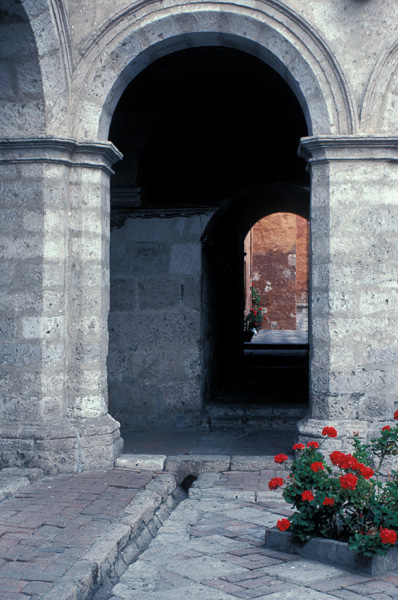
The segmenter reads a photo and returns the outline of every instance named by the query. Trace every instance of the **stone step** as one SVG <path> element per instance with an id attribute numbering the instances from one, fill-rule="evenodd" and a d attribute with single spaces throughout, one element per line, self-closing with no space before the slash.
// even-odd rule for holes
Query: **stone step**
<path id="1" fill-rule="evenodd" d="M 259 429 L 289 431 L 295 431 L 297 422 L 305 417 L 308 411 L 308 406 L 300 404 L 283 406 L 273 405 L 262 406 L 258 405 L 248 405 L 246 406 L 233 403 L 220 403 L 207 405 L 206 418 L 208 423 L 213 427 L 240 427 L 245 426 Z"/>

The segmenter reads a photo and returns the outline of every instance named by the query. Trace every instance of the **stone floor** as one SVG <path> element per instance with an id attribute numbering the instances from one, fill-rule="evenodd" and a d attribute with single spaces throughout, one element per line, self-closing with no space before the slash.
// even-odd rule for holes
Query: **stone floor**
<path id="1" fill-rule="evenodd" d="M 290 454 L 291 441 L 285 436 L 251 430 L 233 431 L 182 430 L 165 432 L 140 432 L 126 440 L 126 449 L 148 456 L 160 454 L 179 467 L 202 460 L 197 453 L 207 452 L 208 469 L 225 462 L 230 465 L 222 472 L 202 472 L 189 490 L 189 496 L 177 486 L 177 472 L 128 468 L 118 468 L 39 479 L 0 503 L 0 600 L 167 600 L 235 600 L 239 598 L 263 600 L 302 599 L 307 600 L 358 599 L 387 600 L 398 599 L 398 573 L 393 572 L 384 577 L 374 578 L 267 549 L 264 544 L 264 530 L 291 513 L 279 491 L 269 492 L 268 483 L 271 477 L 287 475 L 273 462 L 273 455 L 280 452 Z"/>
<path id="2" fill-rule="evenodd" d="M 358 599 L 387 600 L 398 597 L 398 577 L 396 573 L 380 578 L 369 577 L 317 562 L 308 561 L 297 556 L 270 550 L 264 546 L 264 529 L 275 525 L 278 518 L 289 516 L 291 512 L 278 493 L 269 493 L 267 485 L 271 473 L 259 472 L 241 473 L 203 474 L 190 490 L 189 498 L 181 502 L 161 529 L 146 551 L 125 572 L 116 586 L 98 599 L 125 600 L 255 600 L 328 600 L 337 599 L 354 600 Z"/>
<path id="3" fill-rule="evenodd" d="M 291 431 L 268 431 L 246 428 L 236 428 L 232 429 L 203 427 L 199 428 L 174 429 L 162 430 L 154 429 L 150 431 L 123 431 L 122 435 L 125 443 L 124 453 L 172 455 L 244 455 L 248 456 L 271 455 L 276 451 L 290 454 L 292 446 L 295 440 L 295 433 Z"/>

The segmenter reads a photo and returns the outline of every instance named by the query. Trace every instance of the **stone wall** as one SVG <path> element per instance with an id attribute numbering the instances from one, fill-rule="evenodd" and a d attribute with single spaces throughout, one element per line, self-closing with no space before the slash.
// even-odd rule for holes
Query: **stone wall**
<path id="1" fill-rule="evenodd" d="M 246 265 L 246 290 L 250 288 L 251 281 L 259 291 L 267 319 L 263 323 L 262 329 L 271 329 L 294 330 L 298 328 L 307 328 L 305 314 L 308 307 L 308 251 L 309 227 L 308 222 L 305 218 L 289 213 L 275 213 L 261 219 L 253 227 L 248 236 L 252 242 L 246 241 L 247 260 Z M 297 317 L 303 313 L 303 320 Z"/>
<path id="2" fill-rule="evenodd" d="M 125 428 L 141 428 L 151 426 L 199 424 L 201 413 L 201 356 L 200 352 L 201 254 L 200 238 L 208 219 L 205 214 L 186 217 L 180 215 L 169 218 L 129 218 L 122 227 L 113 229 L 111 236 L 111 264 L 108 373 L 110 412 Z"/>

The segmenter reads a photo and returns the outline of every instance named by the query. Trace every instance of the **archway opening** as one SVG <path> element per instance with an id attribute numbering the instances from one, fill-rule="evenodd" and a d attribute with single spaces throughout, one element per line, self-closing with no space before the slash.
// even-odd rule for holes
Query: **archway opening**
<path id="1" fill-rule="evenodd" d="M 309 255 L 309 221 L 304 217 L 291 213 L 278 212 L 269 215 L 256 222 L 245 237 L 244 246 L 244 286 L 245 302 L 244 329 L 247 333 L 246 340 L 255 343 L 295 341 L 307 344 L 308 338 Z"/>
<path id="2" fill-rule="evenodd" d="M 308 214 L 308 182 L 304 162 L 297 157 L 299 138 L 307 134 L 306 123 L 298 101 L 285 81 L 269 66 L 254 56 L 232 48 L 209 46 L 178 51 L 158 59 L 138 75 L 125 90 L 114 113 L 109 136 L 125 157 L 115 168 L 111 191 L 111 310 L 109 320 L 109 350 L 108 369 L 110 413 L 126 428 L 172 425 L 184 426 L 201 423 L 218 384 L 241 358 L 243 294 L 243 241 L 250 227 L 271 210 L 304 204 Z"/>

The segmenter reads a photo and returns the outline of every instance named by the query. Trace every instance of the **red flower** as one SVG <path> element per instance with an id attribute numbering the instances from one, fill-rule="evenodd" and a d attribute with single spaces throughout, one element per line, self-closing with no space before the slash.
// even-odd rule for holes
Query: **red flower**
<path id="1" fill-rule="evenodd" d="M 385 528 L 384 529 L 380 529 L 379 535 L 383 544 L 395 544 L 397 540 L 397 536 L 396 531 Z"/>
<path id="2" fill-rule="evenodd" d="M 394 419 L 397 420 L 398 420 L 398 409 L 397 409 L 394 414 Z"/>
<path id="3" fill-rule="evenodd" d="M 373 469 L 360 463 L 359 470 L 358 468 L 359 471 L 365 479 L 369 479 L 369 478 L 373 477 L 374 473 Z"/>
<path id="4" fill-rule="evenodd" d="M 342 452 L 338 451 L 335 451 L 330 454 L 330 459 L 333 465 L 340 466 L 340 463 L 344 456 L 345 456 Z"/>
<path id="5" fill-rule="evenodd" d="M 297 443 L 293 445 L 293 450 L 303 450 L 305 447 L 305 445 L 301 443 Z"/>
<path id="6" fill-rule="evenodd" d="M 323 427 L 322 435 L 326 435 L 332 438 L 338 437 L 337 436 L 337 432 L 335 428 L 327 426 L 329 427 Z"/>
<path id="7" fill-rule="evenodd" d="M 277 521 L 277 527 L 280 531 L 284 531 L 288 529 L 290 526 L 290 521 L 287 519 L 281 519 Z"/>
<path id="8" fill-rule="evenodd" d="M 312 492 L 308 490 L 305 490 L 301 495 L 302 500 L 307 501 L 312 501 L 314 498 L 314 496 Z"/>
<path id="9" fill-rule="evenodd" d="M 307 447 L 310 448 L 315 448 L 315 449 L 319 448 L 319 443 L 315 441 L 311 441 L 307 443 Z"/>
<path id="10" fill-rule="evenodd" d="M 254 326 L 257 326 L 259 324 L 256 322 L 254 322 Z"/>
<path id="11" fill-rule="evenodd" d="M 318 472 L 319 470 L 323 470 L 324 468 L 324 466 L 322 462 L 321 462 L 318 461 L 311 464 L 311 468 L 314 472 Z"/>
<path id="12" fill-rule="evenodd" d="M 338 464 L 339 467 L 343 469 L 351 469 L 355 470 L 358 469 L 360 463 L 358 461 L 355 457 L 350 454 L 343 454 Z"/>
<path id="13" fill-rule="evenodd" d="M 328 505 L 332 506 L 334 503 L 334 499 L 326 497 L 325 498 L 323 502 L 323 505 Z"/>
<path id="14" fill-rule="evenodd" d="M 270 480 L 268 486 L 270 490 L 274 490 L 283 485 L 283 479 L 279 477 L 274 477 L 274 478 Z"/>
<path id="15" fill-rule="evenodd" d="M 358 477 L 351 473 L 346 474 L 340 477 L 340 484 L 342 488 L 354 490 L 356 486 L 358 481 Z"/>
<path id="16" fill-rule="evenodd" d="M 288 456 L 284 454 L 279 454 L 274 457 L 274 461 L 277 463 L 283 463 L 287 461 L 288 460 Z"/>
<path id="17" fill-rule="evenodd" d="M 391 429 L 392 428 L 388 425 L 387 425 L 383 427 L 382 430 L 383 431 L 390 431 Z"/>

